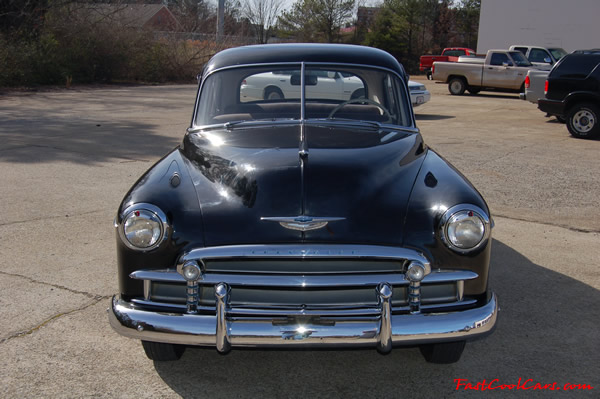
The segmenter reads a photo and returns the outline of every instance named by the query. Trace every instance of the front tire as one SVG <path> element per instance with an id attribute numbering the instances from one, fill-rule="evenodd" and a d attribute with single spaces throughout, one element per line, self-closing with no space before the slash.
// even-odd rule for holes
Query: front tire
<path id="1" fill-rule="evenodd" d="M 179 345 L 146 341 L 142 341 L 142 345 L 147 356 L 150 360 L 157 361 L 172 361 L 179 360 L 185 351 L 186 347 L 183 345 Z"/>
<path id="2" fill-rule="evenodd" d="M 448 87 L 450 94 L 455 95 L 463 95 L 465 91 L 467 86 L 465 81 L 463 78 L 459 77 L 454 77 L 449 81 L 448 86 Z"/>
<path id="3" fill-rule="evenodd" d="M 459 361 L 463 352 L 466 342 L 464 341 L 459 341 L 455 342 L 449 342 L 421 345 L 419 348 L 426 361 L 430 363 L 441 364 L 450 364 Z"/>
<path id="4" fill-rule="evenodd" d="M 600 110 L 597 105 L 590 103 L 579 103 L 570 108 L 567 114 L 567 127 L 571 135 L 578 138 L 590 139 L 600 137 L 600 121 L 598 118 L 600 115 Z"/>

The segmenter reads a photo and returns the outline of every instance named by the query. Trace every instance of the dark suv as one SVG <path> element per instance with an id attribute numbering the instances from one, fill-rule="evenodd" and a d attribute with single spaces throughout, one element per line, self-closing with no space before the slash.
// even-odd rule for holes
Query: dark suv
<path id="1" fill-rule="evenodd" d="M 538 106 L 540 110 L 566 120 L 568 130 L 574 137 L 583 138 L 600 138 L 600 48 L 591 50 L 579 50 L 565 56 L 558 62 L 549 74 L 545 89 L 547 99 L 539 99 Z"/>

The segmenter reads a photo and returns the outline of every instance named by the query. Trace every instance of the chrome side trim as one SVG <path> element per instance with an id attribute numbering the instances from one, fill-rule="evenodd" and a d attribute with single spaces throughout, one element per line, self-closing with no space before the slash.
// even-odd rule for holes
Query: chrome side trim
<path id="1" fill-rule="evenodd" d="M 221 332 L 217 333 L 218 315 L 176 314 L 141 310 L 132 304 L 121 300 L 115 296 L 109 309 L 109 320 L 112 327 L 122 335 L 136 339 L 177 344 L 209 346 L 225 349 L 232 347 L 288 347 L 292 346 L 309 347 L 380 347 L 382 339 L 388 342 L 386 337 L 381 337 L 381 320 L 367 321 L 350 319 L 321 324 L 314 321 L 304 322 L 300 320 L 282 325 L 267 319 L 237 321 L 231 320 L 221 324 Z M 391 345 L 408 345 L 472 339 L 486 335 L 492 332 L 497 320 L 498 305 L 496 295 L 493 293 L 488 303 L 478 308 L 444 313 L 390 315 L 391 337 Z"/>

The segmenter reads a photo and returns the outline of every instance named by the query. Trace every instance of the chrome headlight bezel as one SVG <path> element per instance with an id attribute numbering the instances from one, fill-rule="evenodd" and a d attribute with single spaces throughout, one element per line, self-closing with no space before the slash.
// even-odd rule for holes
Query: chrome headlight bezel
<path id="1" fill-rule="evenodd" d="M 165 213 L 161 209 L 154 205 L 146 203 L 138 203 L 128 206 L 122 213 L 121 223 L 117 225 L 117 229 L 122 242 L 129 248 L 138 251 L 147 252 L 155 249 L 165 242 L 169 237 L 171 229 Z M 144 214 L 149 215 L 150 219 L 155 221 L 160 229 L 160 233 L 156 240 L 151 245 L 144 247 L 142 247 L 135 245 L 129 240 L 125 231 L 126 223 L 133 216 L 139 217 Z"/>
<path id="2" fill-rule="evenodd" d="M 441 239 L 447 247 L 456 252 L 463 254 L 470 253 L 479 249 L 486 244 L 491 234 L 492 225 L 489 217 L 485 211 L 475 205 L 467 204 L 459 204 L 446 210 L 440 221 L 439 228 L 439 234 Z M 475 217 L 479 219 L 483 227 L 483 232 L 480 239 L 474 246 L 468 247 L 456 245 L 456 244 L 449 236 L 448 229 L 457 217 L 466 214 L 470 217 Z"/>

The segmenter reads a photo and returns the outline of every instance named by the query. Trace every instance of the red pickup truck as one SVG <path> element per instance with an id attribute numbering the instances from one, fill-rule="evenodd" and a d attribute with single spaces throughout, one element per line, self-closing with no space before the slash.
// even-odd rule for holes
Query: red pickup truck
<path id="1" fill-rule="evenodd" d="M 476 55 L 475 51 L 469 48 L 455 47 L 451 48 L 446 48 L 443 50 L 441 55 L 424 55 L 420 57 L 420 71 L 426 72 L 428 80 L 431 80 L 432 76 L 432 67 L 433 63 L 438 61 L 451 62 L 457 62 L 459 56 L 469 56 Z"/>

